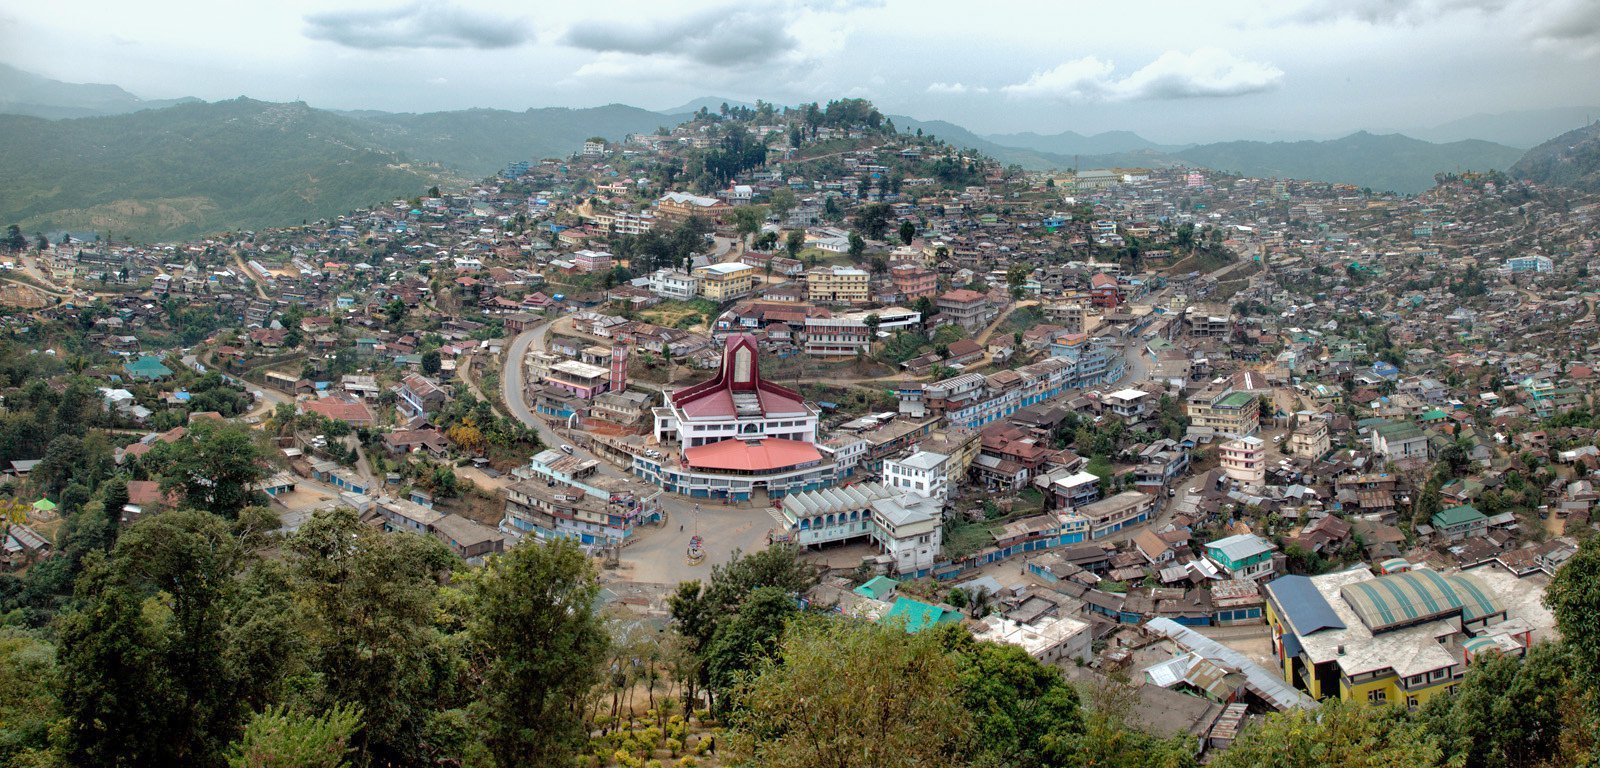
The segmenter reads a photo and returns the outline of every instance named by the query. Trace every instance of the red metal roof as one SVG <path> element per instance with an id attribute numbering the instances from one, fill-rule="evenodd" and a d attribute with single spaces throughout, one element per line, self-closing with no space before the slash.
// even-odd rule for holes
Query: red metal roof
<path id="1" fill-rule="evenodd" d="M 692 468 L 729 470 L 766 471 L 791 467 L 811 462 L 821 462 L 822 456 L 812 444 L 799 441 L 774 438 L 767 438 L 756 442 L 731 439 L 687 449 L 684 453 L 687 464 Z"/>

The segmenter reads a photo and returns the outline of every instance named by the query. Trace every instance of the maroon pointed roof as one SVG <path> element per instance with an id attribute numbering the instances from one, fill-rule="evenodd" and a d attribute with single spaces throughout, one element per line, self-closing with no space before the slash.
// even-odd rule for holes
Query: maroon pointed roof
<path id="1" fill-rule="evenodd" d="M 785 414 L 800 414 L 805 412 L 802 396 L 793 390 L 763 380 L 760 375 L 758 342 L 753 335 L 739 334 L 726 338 L 721 365 L 716 376 L 672 393 L 671 400 L 688 418 L 728 418 L 740 415 L 755 415 L 750 412 L 741 413 L 741 407 L 759 406 L 760 415 Z"/>

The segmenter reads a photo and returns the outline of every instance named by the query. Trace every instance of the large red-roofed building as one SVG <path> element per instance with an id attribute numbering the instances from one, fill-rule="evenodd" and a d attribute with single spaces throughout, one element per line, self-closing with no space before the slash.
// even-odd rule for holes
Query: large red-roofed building
<path id="1" fill-rule="evenodd" d="M 721 367 L 714 377 L 668 394 L 665 405 L 654 409 L 654 442 L 664 448 L 660 455 L 636 455 L 633 473 L 670 491 L 695 497 L 746 500 L 763 491 L 774 498 L 793 492 L 830 487 L 835 479 L 835 468 L 815 447 L 820 412 L 796 391 L 762 379 L 759 369 L 757 339 L 751 335 L 737 334 L 726 338 Z"/>

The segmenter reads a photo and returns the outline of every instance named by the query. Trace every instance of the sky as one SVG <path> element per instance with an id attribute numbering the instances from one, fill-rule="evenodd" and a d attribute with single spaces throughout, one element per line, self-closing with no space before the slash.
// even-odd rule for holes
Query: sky
<path id="1" fill-rule="evenodd" d="M 1332 137 L 1360 129 L 1382 132 L 1432 126 L 1471 114 L 1600 104 L 1600 0 L 1081 0 L 958 2 L 950 0 L 589 0 L 585 2 L 353 0 L 141 0 L 0 4 L 0 61 L 64 81 L 115 83 L 144 98 L 171 98 L 301 100 L 318 107 L 416 112 L 477 107 L 512 109 L 620 103 L 663 110 L 703 96 L 792 104 L 846 97 L 868 97 L 886 113 L 949 120 L 982 133 L 1131 130 L 1159 142 Z"/>

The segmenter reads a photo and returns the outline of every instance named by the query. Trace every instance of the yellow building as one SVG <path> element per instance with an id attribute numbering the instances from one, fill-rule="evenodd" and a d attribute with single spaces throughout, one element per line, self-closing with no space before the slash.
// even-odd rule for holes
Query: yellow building
<path id="1" fill-rule="evenodd" d="M 1237 438 L 1255 434 L 1259 429 L 1259 404 L 1256 397 L 1246 392 L 1238 392 L 1229 387 L 1203 390 L 1190 397 L 1186 404 L 1186 414 L 1190 420 L 1190 433 L 1220 435 Z"/>
<path id="2" fill-rule="evenodd" d="M 756 269 L 741 263 L 718 263 L 696 268 L 693 274 L 700 279 L 700 292 L 703 297 L 713 301 L 725 301 L 745 295 L 753 290 L 756 277 Z"/>
<path id="3" fill-rule="evenodd" d="M 1497 594 L 1476 576 L 1465 573 L 1443 574 L 1396 561 L 1384 564 L 1395 572 L 1376 577 L 1366 566 L 1312 577 L 1286 575 L 1264 585 L 1267 620 L 1284 679 L 1317 699 L 1337 698 L 1374 704 L 1397 703 L 1413 708 L 1456 688 L 1474 654 L 1489 649 L 1520 654 L 1530 640 L 1530 628 L 1522 621 L 1507 621 L 1507 611 Z"/>
<path id="4" fill-rule="evenodd" d="M 805 273 L 808 300 L 814 303 L 835 303 L 858 304 L 869 302 L 870 297 L 870 275 L 867 271 L 854 267 L 840 266 L 815 267 Z"/>

